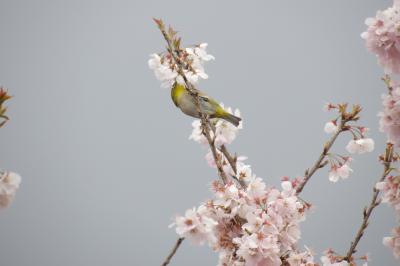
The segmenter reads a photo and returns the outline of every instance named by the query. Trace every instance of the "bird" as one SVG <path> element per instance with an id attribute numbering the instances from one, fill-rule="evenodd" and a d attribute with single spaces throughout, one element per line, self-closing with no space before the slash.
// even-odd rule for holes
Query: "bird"
<path id="1" fill-rule="evenodd" d="M 218 102 L 204 93 L 198 90 L 198 99 L 199 97 L 201 111 L 210 118 L 220 118 L 225 120 L 231 123 L 238 128 L 241 118 L 231 114 L 224 109 Z M 180 108 L 183 113 L 187 115 L 192 117 L 199 118 L 199 113 L 196 106 L 196 102 L 195 98 L 191 95 L 184 85 L 177 82 L 175 82 L 171 89 L 171 97 L 176 107 Z"/>

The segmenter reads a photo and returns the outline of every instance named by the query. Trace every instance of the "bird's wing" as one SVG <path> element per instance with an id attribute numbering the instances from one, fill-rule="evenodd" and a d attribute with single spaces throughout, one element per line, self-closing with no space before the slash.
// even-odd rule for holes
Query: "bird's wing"
<path id="1" fill-rule="evenodd" d="M 218 102 L 209 96 L 201 92 L 199 94 L 199 99 L 200 99 L 203 110 L 206 114 L 211 115 L 213 116 L 218 115 L 225 113 L 224 109 L 222 108 Z"/>
<path id="2" fill-rule="evenodd" d="M 201 101 L 208 102 L 210 101 L 210 98 L 206 95 L 200 95 L 198 96 Z"/>
<path id="3" fill-rule="evenodd" d="M 201 91 L 200 90 L 198 95 L 200 99 L 200 100 L 211 103 L 214 105 L 215 104 L 219 105 L 215 100 L 203 92 Z"/>

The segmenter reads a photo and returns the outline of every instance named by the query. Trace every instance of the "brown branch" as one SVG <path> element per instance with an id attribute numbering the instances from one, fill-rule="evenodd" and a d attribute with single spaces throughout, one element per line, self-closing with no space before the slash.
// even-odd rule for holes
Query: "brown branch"
<path id="1" fill-rule="evenodd" d="M 354 239 L 351 243 L 350 247 L 346 255 L 343 259 L 350 263 L 352 259 L 353 254 L 356 252 L 356 248 L 359 242 L 364 234 L 367 227 L 369 223 L 369 219 L 374 208 L 378 206 L 381 202 L 377 199 L 380 192 L 374 185 L 373 191 L 373 195 L 369 206 L 364 208 L 363 215 L 363 220 L 361 225 Z M 384 166 L 384 170 L 381 177 L 378 182 L 382 182 L 390 172 L 391 168 L 391 164 L 393 157 L 393 145 L 388 142 L 386 149 L 383 162 Z"/>
<path id="2" fill-rule="evenodd" d="M 232 156 L 227 149 L 225 145 L 221 145 L 220 149 L 219 149 L 224 155 L 227 159 L 231 167 L 235 174 L 235 175 L 237 174 L 236 159 L 237 159 L 236 156 Z"/>
<path id="3" fill-rule="evenodd" d="M 324 146 L 323 150 L 317 160 L 311 168 L 312 169 L 307 169 L 305 172 L 305 176 L 303 181 L 296 190 L 296 193 L 299 194 L 301 193 L 307 183 L 316 171 L 324 166 L 323 160 L 324 160 L 330 149 L 336 140 L 337 138 L 345 129 L 346 124 L 347 120 L 342 119 L 338 127 L 338 129 L 331 138 Z"/>
<path id="4" fill-rule="evenodd" d="M 162 264 L 161 266 L 165 266 L 169 264 L 172 258 L 175 254 L 180 246 L 184 239 L 185 238 L 179 238 L 176 242 L 175 246 L 173 248 L 170 253 Z"/>
<path id="5" fill-rule="evenodd" d="M 235 176 L 234 178 L 238 181 L 242 188 L 244 189 L 248 186 L 247 185 L 238 175 L 237 171 L 237 167 L 236 162 L 237 164 L 237 159 L 236 155 L 234 156 L 231 155 L 227 149 L 225 145 L 221 145 L 221 146 L 219 149 L 223 154 L 225 156 L 233 171 Z"/>

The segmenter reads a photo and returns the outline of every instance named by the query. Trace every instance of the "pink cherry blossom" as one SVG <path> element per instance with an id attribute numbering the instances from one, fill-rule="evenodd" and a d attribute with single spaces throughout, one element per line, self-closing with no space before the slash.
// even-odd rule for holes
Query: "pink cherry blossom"
<path id="1" fill-rule="evenodd" d="M 238 179 L 242 180 L 246 182 L 250 182 L 250 181 L 254 180 L 255 176 L 252 174 L 252 170 L 250 165 L 245 164 L 242 162 L 238 162 L 237 165 L 237 175 Z"/>
<path id="2" fill-rule="evenodd" d="M 384 110 L 377 115 L 380 117 L 380 130 L 386 133 L 388 140 L 394 144 L 398 147 L 400 146 L 400 88 L 396 83 L 392 83 L 393 89 L 386 95 L 382 95 L 382 99 Z"/>
<path id="3" fill-rule="evenodd" d="M 376 184 L 376 189 L 380 190 L 383 194 L 381 197 L 383 202 L 388 204 L 393 207 L 396 213 L 398 218 L 400 219 L 400 176 L 387 176 L 385 180 Z M 393 253 L 396 258 L 400 258 L 400 227 L 397 227 L 392 230 L 392 237 L 385 237 L 383 240 L 383 244 L 393 250 Z"/>
<path id="4" fill-rule="evenodd" d="M 314 266 L 318 265 L 314 263 L 314 255 L 312 251 L 307 248 L 306 247 L 306 251 L 302 252 L 294 251 L 289 254 L 289 256 L 286 260 L 289 264 L 291 266 Z"/>
<path id="5" fill-rule="evenodd" d="M 186 210 L 185 216 L 180 216 L 176 217 L 175 221 L 176 229 L 177 234 L 183 237 L 190 239 L 193 243 L 202 245 L 207 241 L 213 241 L 213 230 L 217 223 L 211 218 L 201 214 L 199 211 L 196 211 L 196 208 Z"/>
<path id="6" fill-rule="evenodd" d="M 8 206 L 11 202 L 15 196 L 17 189 L 18 189 L 21 182 L 21 177 L 17 173 L 11 172 L 2 172 L 4 173 L 0 173 L 0 208 L 4 208 Z"/>
<path id="7" fill-rule="evenodd" d="M 382 202 L 386 203 L 392 206 L 395 210 L 399 218 L 400 216 L 400 176 L 389 176 L 385 178 L 385 180 L 376 184 L 376 188 L 381 191 L 382 191 Z"/>
<path id="8" fill-rule="evenodd" d="M 376 17 L 366 19 L 365 23 L 368 27 L 367 31 L 362 33 L 361 37 L 365 39 L 367 48 L 377 56 L 378 62 L 384 69 L 386 73 L 391 74 L 391 73 L 400 74 L 400 43 L 399 45 L 400 35 L 398 29 L 400 25 L 400 6 L 396 2 L 393 6 L 383 11 L 377 11 Z"/>
<path id="9" fill-rule="evenodd" d="M 390 237 L 385 237 L 383 240 L 383 244 L 393 250 L 393 253 L 396 258 L 400 259 L 400 227 L 397 227 L 392 230 L 392 236 Z"/>
<path id="10" fill-rule="evenodd" d="M 334 133 L 338 130 L 338 125 L 337 127 L 336 121 L 330 121 L 325 124 L 324 131 L 329 134 Z"/>
<path id="11" fill-rule="evenodd" d="M 346 148 L 348 152 L 353 154 L 355 153 L 362 154 L 368 152 L 372 152 L 374 149 L 374 143 L 373 139 L 369 138 L 362 138 L 358 139 L 353 139 L 347 144 Z"/>
<path id="12" fill-rule="evenodd" d="M 218 146 L 225 144 L 231 144 L 235 139 L 237 136 L 239 130 L 243 128 L 243 124 L 242 120 L 237 127 L 225 120 L 221 119 L 214 119 L 216 120 L 215 127 L 215 133 L 216 137 L 215 142 Z M 225 108 L 223 103 L 219 104 L 229 113 L 233 114 L 238 117 L 242 117 L 241 116 L 239 109 L 235 109 L 234 113 L 230 107 L 226 108 Z"/>
<path id="13" fill-rule="evenodd" d="M 215 137 L 213 131 L 211 131 L 211 138 L 215 138 L 215 145 L 220 146 L 224 144 L 229 144 L 233 142 L 237 136 L 239 130 L 243 128 L 242 120 L 240 123 L 238 127 L 237 127 L 226 121 L 222 119 L 211 119 L 211 121 L 215 130 Z M 203 131 L 201 127 L 201 120 L 197 119 L 193 121 L 192 126 L 193 128 L 189 139 L 194 140 L 194 141 L 204 145 L 208 144 L 207 140 L 203 134 Z M 221 107 L 225 109 L 229 113 L 233 114 L 238 117 L 240 117 L 240 110 L 236 108 L 234 113 L 230 107 L 225 108 L 222 102 Z"/>
<path id="14" fill-rule="evenodd" d="M 329 249 L 324 251 L 324 256 L 321 257 L 322 266 L 349 266 L 349 263 L 336 254 L 332 249 Z M 355 265 L 354 262 L 352 265 L 356 266 Z"/>
<path id="15" fill-rule="evenodd" d="M 340 261 L 332 260 L 329 258 L 325 256 L 321 257 L 322 266 L 347 266 L 350 264 L 346 261 Z"/>
<path id="16" fill-rule="evenodd" d="M 344 179 L 348 178 L 350 174 L 353 170 L 349 167 L 348 163 L 346 163 L 340 166 L 335 166 L 337 165 L 332 166 L 332 167 L 329 173 L 329 180 L 332 182 L 337 182 L 340 178 Z"/>
<path id="17" fill-rule="evenodd" d="M 193 127 L 191 135 L 190 134 L 189 139 L 199 143 L 203 145 L 207 145 L 208 143 L 206 138 L 202 132 L 201 123 L 202 122 L 198 119 L 195 119 L 192 123 L 192 127 Z"/>

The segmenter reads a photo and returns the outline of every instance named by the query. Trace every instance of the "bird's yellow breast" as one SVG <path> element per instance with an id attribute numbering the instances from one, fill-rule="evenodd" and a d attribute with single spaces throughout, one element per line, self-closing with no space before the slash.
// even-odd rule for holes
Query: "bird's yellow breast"
<path id="1" fill-rule="evenodd" d="M 177 83 L 175 83 L 172 88 L 171 91 L 171 97 L 175 105 L 178 107 L 178 102 L 180 98 L 186 91 L 186 90 L 185 86 Z"/>

